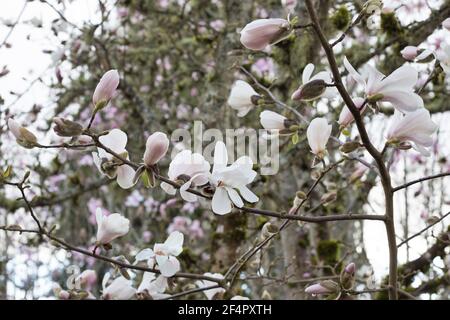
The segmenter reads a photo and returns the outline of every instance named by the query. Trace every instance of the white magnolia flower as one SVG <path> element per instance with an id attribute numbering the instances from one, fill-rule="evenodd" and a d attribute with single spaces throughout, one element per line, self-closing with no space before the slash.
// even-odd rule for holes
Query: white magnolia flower
<path id="1" fill-rule="evenodd" d="M 184 237 L 182 233 L 178 231 L 172 232 L 164 243 L 155 243 L 153 250 L 149 248 L 140 251 L 135 257 L 135 263 L 142 261 L 147 261 L 148 266 L 152 268 L 156 265 L 160 271 L 162 276 L 167 277 L 171 277 L 177 273 L 180 269 L 180 263 L 176 257 L 183 251 L 183 245 Z"/>
<path id="2" fill-rule="evenodd" d="M 414 112 L 403 115 L 397 111 L 394 114 L 388 131 L 387 138 L 392 142 L 412 142 L 412 147 L 425 156 L 429 156 L 430 152 L 426 149 L 432 146 L 433 142 L 431 135 L 436 131 L 438 127 L 431 119 L 429 111 L 423 108 Z"/>
<path id="3" fill-rule="evenodd" d="M 121 276 L 115 279 L 107 287 L 107 284 L 110 278 L 110 274 L 108 272 L 104 277 L 102 283 L 103 291 L 102 295 L 103 299 L 108 300 L 128 300 L 134 297 L 136 291 L 133 287 L 131 281 L 126 279 L 125 277 Z"/>
<path id="4" fill-rule="evenodd" d="M 385 102 L 389 102 L 398 110 L 402 112 L 411 112 L 423 107 L 424 103 L 422 98 L 414 92 L 414 86 L 416 85 L 418 78 L 418 71 L 411 67 L 406 65 L 399 68 L 393 72 L 387 77 L 372 66 L 368 65 L 368 69 L 369 73 L 367 79 L 366 79 L 356 71 L 346 58 L 344 58 L 344 65 L 349 73 L 349 76 L 359 84 L 364 87 L 367 98 L 376 98 L 376 101 Z"/>
<path id="5" fill-rule="evenodd" d="M 313 76 L 312 76 L 315 66 L 310 63 L 304 69 L 302 75 L 302 84 L 292 95 L 292 100 L 312 100 L 317 99 L 323 97 L 330 99 L 336 97 L 337 92 L 335 88 L 333 87 L 320 86 L 319 92 L 310 92 L 313 81 L 319 80 L 323 80 L 324 84 L 331 84 L 333 81 L 330 73 L 325 71 L 320 72 Z M 317 87 L 314 87 L 313 90 L 317 91 Z"/>
<path id="6" fill-rule="evenodd" d="M 237 80 L 233 85 L 227 102 L 230 107 L 238 111 L 238 117 L 242 117 L 246 115 L 257 103 L 257 101 L 260 97 L 256 91 L 255 91 L 251 85 L 246 82 L 241 80 Z"/>
<path id="7" fill-rule="evenodd" d="M 203 291 L 203 292 L 206 296 L 208 300 L 212 300 L 216 294 L 225 292 L 226 290 L 223 288 L 213 288 L 215 289 L 211 289 Z M 203 288 L 210 287 L 216 285 L 217 285 L 217 283 L 212 281 L 206 280 L 198 280 L 197 279 L 196 284 L 199 288 Z M 219 273 L 204 273 L 204 276 L 215 278 L 220 280 L 225 279 L 223 275 Z"/>
<path id="8" fill-rule="evenodd" d="M 138 293 L 146 293 L 151 296 L 153 300 L 163 299 L 170 296 L 169 294 L 164 294 L 164 292 L 167 288 L 168 285 L 167 278 L 161 275 L 157 276 L 153 273 L 149 272 L 144 272 L 142 280 L 137 290 Z"/>
<path id="9" fill-rule="evenodd" d="M 210 169 L 210 165 L 200 153 L 193 153 L 189 150 L 183 150 L 176 155 L 169 165 L 168 176 L 170 180 L 175 181 L 183 177 L 189 180 L 180 189 L 180 196 L 187 201 L 196 201 L 196 196 L 186 191 L 191 185 L 200 186 L 205 185 L 208 181 L 207 175 L 208 176 Z M 163 190 L 172 195 L 176 194 L 176 189 L 168 183 L 162 182 L 161 187 Z"/>
<path id="10" fill-rule="evenodd" d="M 126 189 L 130 188 L 134 185 L 133 181 L 135 174 L 134 168 L 126 164 L 122 164 L 120 160 L 104 150 L 98 147 L 97 153 L 92 153 L 94 162 L 101 172 L 112 179 L 117 178 L 117 182 L 121 188 Z M 118 129 L 113 129 L 106 135 L 100 136 L 99 140 L 104 145 L 116 153 L 124 158 L 129 159 L 127 149 L 126 151 L 127 137 L 126 133 Z"/>
<path id="11" fill-rule="evenodd" d="M 269 45 L 275 44 L 286 38 L 290 33 L 291 29 L 288 21 L 284 19 L 274 18 L 268 19 L 259 19 L 255 20 L 248 24 L 242 29 L 240 33 L 241 35 L 240 40 L 243 45 L 247 48 L 253 50 L 263 50 Z"/>
<path id="12" fill-rule="evenodd" d="M 97 207 L 96 214 L 96 220 L 98 228 L 97 231 L 97 240 L 96 238 L 98 244 L 106 244 L 111 242 L 111 241 L 128 233 L 130 224 L 129 220 L 118 213 L 114 213 L 107 216 L 103 215 L 102 209 Z"/>
<path id="13" fill-rule="evenodd" d="M 231 165 L 227 167 L 228 158 L 226 146 L 223 142 L 220 141 L 216 143 L 214 154 L 214 164 L 211 176 L 210 177 L 210 183 L 216 188 L 212 201 L 212 209 L 214 213 L 221 215 L 231 212 L 232 208 L 232 203 L 237 207 L 241 208 L 244 204 L 242 198 L 251 203 L 257 202 L 260 199 L 246 186 L 253 181 L 257 173 L 252 169 L 253 163 L 249 157 L 245 156 L 239 158 Z"/>
<path id="14" fill-rule="evenodd" d="M 332 130 L 332 126 L 328 124 L 327 120 L 324 118 L 314 118 L 311 122 L 307 130 L 307 136 L 308 142 L 312 151 L 319 159 L 323 159 L 326 152 L 326 145 L 329 139 Z"/>
<path id="15" fill-rule="evenodd" d="M 450 75 L 450 45 L 445 45 L 441 50 L 437 52 L 437 57 L 439 61 L 441 66 L 446 74 L 449 75 Z"/>

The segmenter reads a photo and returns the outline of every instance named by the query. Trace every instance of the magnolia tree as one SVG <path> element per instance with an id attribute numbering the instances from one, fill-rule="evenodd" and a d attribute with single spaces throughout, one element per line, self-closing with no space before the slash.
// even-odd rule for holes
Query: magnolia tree
<path id="1" fill-rule="evenodd" d="M 125 1 L 96 2 L 97 22 L 72 23 L 64 1 L 27 1 L 54 11 L 58 17 L 50 22 L 53 61 L 48 70 L 52 75 L 42 80 L 50 89 L 50 108 L 35 105 L 31 110 L 19 104 L 21 95 L 1 107 L 0 228 L 2 232 L 1 297 L 14 298 L 17 290 L 27 298 L 46 297 L 72 299 L 446 299 L 449 295 L 450 241 L 446 176 L 450 175 L 448 159 L 448 97 L 450 65 L 450 1 L 436 1 L 292 1 L 209 1 L 195 0 Z M 14 50 L 7 36 L 0 50 Z M 11 32 L 21 21 L 6 24 Z M 37 28 L 45 28 L 39 20 L 31 23 Z M 81 11 L 75 0 L 69 5 Z M 8 77 L 7 65 L 0 76 Z"/>

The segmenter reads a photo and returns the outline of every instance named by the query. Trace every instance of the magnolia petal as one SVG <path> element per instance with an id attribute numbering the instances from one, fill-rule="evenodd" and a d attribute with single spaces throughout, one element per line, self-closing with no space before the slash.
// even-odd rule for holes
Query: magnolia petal
<path id="1" fill-rule="evenodd" d="M 168 247 L 168 253 L 174 256 L 177 256 L 182 252 L 183 248 L 182 248 L 184 240 L 184 234 L 178 231 L 173 231 L 169 236 L 164 243 L 164 245 Z"/>
<path id="2" fill-rule="evenodd" d="M 134 264 L 135 264 L 141 261 L 146 261 L 155 256 L 155 255 L 152 249 L 148 248 L 141 250 L 137 255 L 136 253 L 135 260 Z"/>
<path id="3" fill-rule="evenodd" d="M 127 142 L 127 137 L 126 133 L 121 130 L 116 128 L 116 129 L 111 130 L 107 135 L 104 135 L 99 137 L 99 141 L 104 145 L 114 151 L 114 152 L 119 154 L 124 152 Z"/>
<path id="4" fill-rule="evenodd" d="M 304 69 L 302 75 L 302 83 L 304 84 L 308 82 L 310 80 L 315 67 L 312 63 L 309 63 Z"/>
<path id="5" fill-rule="evenodd" d="M 229 197 L 234 204 L 235 206 L 240 208 L 244 206 L 244 204 L 238 192 L 232 188 L 226 187 L 227 192 Z"/>
<path id="6" fill-rule="evenodd" d="M 170 257 L 160 264 L 158 263 L 159 268 L 161 273 L 164 277 L 171 277 L 181 270 L 180 263 L 176 257 L 170 256 Z"/>
<path id="7" fill-rule="evenodd" d="M 349 76 L 353 78 L 357 83 L 363 86 L 367 85 L 366 84 L 364 79 L 356 70 L 350 63 L 346 57 L 344 57 L 343 64 L 344 62 L 344 66 L 349 73 Z"/>
<path id="8" fill-rule="evenodd" d="M 382 101 L 387 101 L 393 104 L 399 111 L 405 112 L 411 112 L 424 107 L 424 103 L 422 98 L 418 95 L 412 92 L 394 91 L 387 91 L 383 92 L 384 97 Z"/>
<path id="9" fill-rule="evenodd" d="M 230 199 L 226 190 L 224 187 L 218 187 L 215 192 L 213 196 L 212 203 L 212 208 L 213 212 L 219 215 L 224 215 L 230 212 L 231 212 L 232 208 Z"/>
<path id="10" fill-rule="evenodd" d="M 250 203 L 255 203 L 260 200 L 259 199 L 249 188 L 245 186 L 240 186 L 242 187 L 238 187 L 238 189 L 241 195 L 244 199 L 245 200 Z"/>
<path id="11" fill-rule="evenodd" d="M 188 191 L 186 191 L 190 188 L 192 181 L 192 179 L 184 183 L 180 188 L 180 194 L 183 199 L 188 202 L 193 202 L 197 201 L 197 197 L 196 195 L 191 193 Z"/>
<path id="12" fill-rule="evenodd" d="M 165 182 L 162 182 L 160 185 L 161 188 L 167 193 L 171 195 L 175 195 L 176 193 L 176 188 L 169 184 Z"/>
<path id="13" fill-rule="evenodd" d="M 128 189 L 134 186 L 134 181 L 135 171 L 131 166 L 127 165 L 121 165 L 117 170 L 117 182 L 121 188 L 126 189 Z"/>

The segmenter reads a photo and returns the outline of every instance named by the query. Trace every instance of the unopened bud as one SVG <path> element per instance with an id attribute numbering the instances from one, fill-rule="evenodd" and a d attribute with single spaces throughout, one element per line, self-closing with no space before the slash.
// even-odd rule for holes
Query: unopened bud
<path id="1" fill-rule="evenodd" d="M 278 227 L 269 222 L 266 222 L 263 227 L 261 232 L 262 236 L 264 239 L 269 237 L 273 235 L 279 231 Z"/>
<path id="2" fill-rule="evenodd" d="M 356 266 L 355 263 L 349 263 L 343 270 L 340 276 L 340 279 L 341 285 L 344 289 L 348 290 L 352 289 L 354 285 L 355 275 Z"/>
<path id="3" fill-rule="evenodd" d="M 327 88 L 327 85 L 324 80 L 318 79 L 317 80 L 313 80 L 303 85 L 294 92 L 291 97 L 292 100 L 300 100 L 309 101 L 314 100 L 318 98 L 324 93 Z"/>
<path id="4" fill-rule="evenodd" d="M 332 191 L 325 194 L 321 197 L 321 202 L 325 203 L 329 203 L 335 201 L 337 197 L 337 193 L 336 191 Z"/>
<path id="5" fill-rule="evenodd" d="M 56 117 L 52 120 L 55 124 L 54 130 L 57 135 L 65 137 L 72 137 L 81 135 L 81 134 L 83 130 L 83 126 L 80 124 L 76 122 L 58 117 Z"/>
<path id="6" fill-rule="evenodd" d="M 303 200 L 307 198 L 307 196 L 305 192 L 301 191 L 297 191 L 296 193 L 296 197 Z"/>
<path id="7" fill-rule="evenodd" d="M 379 93 L 368 97 L 367 99 L 368 103 L 373 104 L 377 103 L 379 101 L 384 98 L 384 95 L 380 93 Z"/>
<path id="8" fill-rule="evenodd" d="M 349 153 L 354 151 L 360 147 L 360 143 L 357 141 L 350 141 L 345 143 L 340 147 L 340 151 L 344 153 Z"/>
<path id="9" fill-rule="evenodd" d="M 10 118 L 8 121 L 8 127 L 12 133 L 15 137 L 18 144 L 26 148 L 30 148 L 30 149 L 37 146 L 38 145 L 37 141 L 37 137 L 34 134 L 24 127 L 20 126 L 14 119 Z"/>
<path id="10" fill-rule="evenodd" d="M 381 10 L 383 7 L 383 2 L 380 0 L 369 0 L 363 5 L 363 9 L 362 12 L 364 12 L 366 14 L 370 15 L 374 14 L 377 10 Z"/>

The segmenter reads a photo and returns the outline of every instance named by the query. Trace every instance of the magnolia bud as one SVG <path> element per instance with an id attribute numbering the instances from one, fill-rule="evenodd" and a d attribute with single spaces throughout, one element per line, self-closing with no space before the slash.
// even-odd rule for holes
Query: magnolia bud
<path id="1" fill-rule="evenodd" d="M 383 2 L 380 0 L 368 0 L 363 6 L 363 12 L 366 14 L 370 15 L 374 14 L 377 10 L 381 10 L 383 7 Z"/>
<path id="2" fill-rule="evenodd" d="M 243 45 L 247 48 L 253 50 L 262 50 L 269 45 L 274 44 L 286 38 L 290 34 L 291 30 L 290 26 L 288 21 L 284 19 L 258 19 L 248 24 L 244 27 L 240 33 L 241 35 L 240 40 Z"/>
<path id="3" fill-rule="evenodd" d="M 337 193 L 336 191 L 332 191 L 325 194 L 321 197 L 321 202 L 325 203 L 329 203 L 335 201 L 337 197 Z"/>
<path id="4" fill-rule="evenodd" d="M 263 227 L 261 232 L 262 236 L 264 239 L 269 237 L 278 232 L 279 231 L 278 227 L 274 225 L 269 222 L 266 222 Z"/>
<path id="5" fill-rule="evenodd" d="M 161 132 L 155 132 L 148 138 L 146 144 L 146 148 L 143 159 L 144 159 L 144 163 L 148 166 L 151 166 L 155 164 L 162 158 L 166 155 L 169 145 L 169 140 L 167 137 L 167 135 Z"/>
<path id="6" fill-rule="evenodd" d="M 409 60 L 411 61 L 415 59 L 417 57 L 418 53 L 418 47 L 412 46 L 407 46 L 400 52 L 405 60 Z"/>
<path id="7" fill-rule="evenodd" d="M 11 118 L 8 121 L 8 126 L 11 131 L 15 137 L 17 142 L 17 143 L 26 148 L 32 148 L 38 145 L 36 136 L 34 134 L 24 127 L 20 126 L 16 121 Z"/>
<path id="8" fill-rule="evenodd" d="M 354 285 L 355 275 L 356 268 L 355 263 L 350 263 L 345 267 L 340 276 L 340 279 L 341 285 L 344 289 L 348 290 L 352 289 Z"/>
<path id="9" fill-rule="evenodd" d="M 376 94 L 375 94 L 367 98 L 368 103 L 373 104 L 377 103 L 379 101 L 384 98 L 384 95 L 380 93 Z"/>
<path id="10" fill-rule="evenodd" d="M 108 70 L 102 77 L 97 85 L 93 95 L 93 102 L 96 111 L 100 110 L 105 107 L 113 96 L 119 84 L 120 78 L 119 80 L 119 75 L 117 70 Z"/>
<path id="11" fill-rule="evenodd" d="M 349 153 L 354 151 L 360 147 L 360 143 L 356 141 L 345 142 L 340 148 L 340 151 L 344 153 Z"/>
<path id="12" fill-rule="evenodd" d="M 339 291 L 339 285 L 333 281 L 329 280 L 328 280 L 309 286 L 305 289 L 305 293 L 316 295 L 323 294 L 328 294 L 335 293 Z"/>
<path id="13" fill-rule="evenodd" d="M 324 93 L 327 88 L 327 85 L 325 81 L 321 79 L 316 79 L 318 80 L 313 80 L 303 85 L 294 92 L 291 97 L 292 100 L 299 100 L 310 101 L 318 98 Z"/>
<path id="14" fill-rule="evenodd" d="M 65 137 L 72 137 L 81 135 L 81 134 L 83 130 L 83 126 L 80 124 L 76 122 L 69 120 L 57 117 L 56 117 L 52 120 L 55 124 L 54 130 L 57 135 Z"/>

